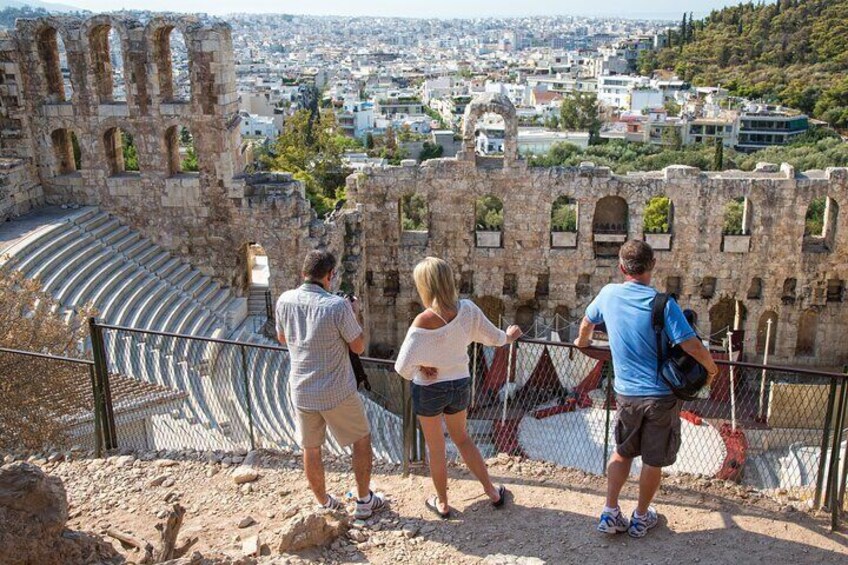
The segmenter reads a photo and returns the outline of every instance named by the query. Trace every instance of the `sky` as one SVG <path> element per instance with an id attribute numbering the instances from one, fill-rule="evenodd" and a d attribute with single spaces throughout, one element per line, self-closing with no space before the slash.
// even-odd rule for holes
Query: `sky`
<path id="1" fill-rule="evenodd" d="M 317 2 L 282 0 L 251 0 L 247 2 L 235 0 L 144 0 L 53 0 L 92 11 L 113 11 L 121 9 L 143 9 L 158 11 L 204 12 L 212 14 L 223 14 L 236 12 L 308 14 L 313 15 L 433 17 L 447 18 L 458 17 L 557 15 L 591 15 L 654 18 L 677 18 L 685 11 L 691 11 L 697 16 L 706 15 L 711 9 L 738 3 L 738 0 L 547 0 L 420 0 L 412 1 L 386 0 L 321 0 Z"/>

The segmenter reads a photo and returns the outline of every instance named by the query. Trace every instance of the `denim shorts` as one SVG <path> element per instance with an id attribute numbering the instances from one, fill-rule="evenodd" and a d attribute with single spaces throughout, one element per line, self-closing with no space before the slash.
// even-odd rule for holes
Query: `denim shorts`
<path id="1" fill-rule="evenodd" d="M 429 385 L 412 384 L 412 399 L 415 414 L 426 417 L 438 416 L 443 413 L 449 415 L 461 412 L 468 408 L 471 396 L 470 387 L 471 381 L 469 377 L 462 379 L 440 382 Z"/>

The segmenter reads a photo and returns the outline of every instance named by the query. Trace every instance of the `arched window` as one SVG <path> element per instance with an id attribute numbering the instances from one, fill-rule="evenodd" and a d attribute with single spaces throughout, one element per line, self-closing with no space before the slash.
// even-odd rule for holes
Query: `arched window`
<path id="1" fill-rule="evenodd" d="M 80 148 L 76 136 L 72 131 L 65 129 L 56 129 L 51 134 L 51 139 L 56 166 L 56 170 L 59 175 L 69 174 L 81 169 L 81 157 Z"/>
<path id="2" fill-rule="evenodd" d="M 557 198 L 553 204 L 551 214 L 551 248 L 573 248 L 577 246 L 578 219 L 578 205 L 576 201 L 564 195 Z"/>
<path id="3" fill-rule="evenodd" d="M 750 250 L 751 218 L 751 209 L 750 200 L 744 197 L 738 197 L 728 202 L 725 206 L 722 227 L 722 251 L 732 253 L 746 253 Z"/>
<path id="4" fill-rule="evenodd" d="M 54 28 L 45 28 L 38 36 L 38 49 L 45 78 L 48 101 L 54 103 L 69 101 L 72 96 L 72 90 L 65 46 L 61 36 Z"/>
<path id="5" fill-rule="evenodd" d="M 503 244 L 504 210 L 502 201 L 498 198 L 492 195 L 488 195 L 477 199 L 475 206 L 475 220 L 476 246 L 484 248 L 500 248 Z"/>
<path id="6" fill-rule="evenodd" d="M 254 316 L 260 316 L 265 314 L 266 310 L 266 292 L 270 290 L 271 276 L 269 259 L 267 253 L 262 245 L 252 242 L 245 247 L 246 255 L 248 290 L 248 314 Z"/>
<path id="7" fill-rule="evenodd" d="M 766 342 L 768 338 L 768 349 L 769 355 L 773 355 L 776 349 L 777 333 L 777 326 L 778 316 L 776 312 L 769 310 L 764 312 L 760 317 L 757 330 L 756 341 L 756 354 L 763 355 L 766 349 Z M 769 321 L 771 325 L 769 330 Z"/>
<path id="8" fill-rule="evenodd" d="M 104 145 L 106 156 L 110 171 L 110 175 L 116 176 L 126 172 L 139 172 L 138 156 L 133 137 L 128 133 L 121 130 L 120 128 L 115 127 L 107 130 L 104 135 Z"/>
<path id="9" fill-rule="evenodd" d="M 429 231 L 429 212 L 426 198 L 420 194 L 406 194 L 401 199 L 399 203 L 399 211 L 401 235 L 402 244 L 421 244 L 426 245 Z"/>
<path id="10" fill-rule="evenodd" d="M 103 104 L 113 102 L 125 102 L 127 98 L 127 88 L 120 35 L 109 25 L 105 24 L 94 27 L 90 33 L 89 41 L 95 77 L 95 82 L 99 103 Z"/>
<path id="11" fill-rule="evenodd" d="M 624 199 L 618 196 L 607 196 L 597 201 L 593 218 L 593 230 L 594 248 L 596 256 L 617 256 L 621 244 L 627 240 L 629 217 L 629 211 L 627 203 Z"/>
<path id="12" fill-rule="evenodd" d="M 722 298 L 713 306 L 709 309 L 710 327 L 710 335 L 714 340 L 719 341 L 726 337 L 727 332 L 736 328 L 736 321 L 738 317 L 740 327 L 745 318 L 746 312 L 744 305 L 739 301 L 729 298 Z"/>
<path id="13" fill-rule="evenodd" d="M 811 310 L 805 310 L 799 318 L 795 354 L 799 356 L 814 356 L 816 351 L 816 340 L 818 329 L 818 312 Z"/>
<path id="14" fill-rule="evenodd" d="M 198 171 L 198 162 L 194 139 L 188 128 L 181 126 L 173 126 L 166 130 L 165 140 L 168 158 L 168 171 L 170 176 Z"/>
<path id="15" fill-rule="evenodd" d="M 820 197 L 811 201 L 805 215 L 805 225 L 802 251 L 814 253 L 819 252 L 827 252 L 832 250 L 835 242 L 838 211 L 838 206 L 832 198 L 826 197 Z"/>
<path id="16" fill-rule="evenodd" d="M 475 150 L 478 155 L 487 156 L 496 156 L 501 157 L 504 153 L 505 131 L 505 122 L 504 117 L 496 113 L 486 112 L 476 121 L 475 140 Z"/>
<path id="17" fill-rule="evenodd" d="M 177 102 L 190 100 L 190 75 L 188 53 L 185 37 L 181 31 L 171 26 L 164 26 L 159 28 L 154 37 L 155 60 L 158 71 L 159 91 L 160 99 L 164 102 Z"/>

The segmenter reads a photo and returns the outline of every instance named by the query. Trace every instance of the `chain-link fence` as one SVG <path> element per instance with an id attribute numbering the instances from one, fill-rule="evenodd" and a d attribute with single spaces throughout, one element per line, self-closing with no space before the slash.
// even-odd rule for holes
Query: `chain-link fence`
<path id="1" fill-rule="evenodd" d="M 99 451 L 100 441 L 97 436 L 100 430 L 98 418 L 99 413 L 95 408 L 96 389 L 94 381 L 95 377 L 92 361 L 0 348 L 0 449 L 64 449 L 76 447 Z"/>
<path id="2" fill-rule="evenodd" d="M 807 370 L 720 361 L 720 372 L 706 398 L 684 403 L 681 415 L 681 447 L 676 463 L 665 471 L 736 481 L 760 490 L 785 492 L 802 500 L 820 499 L 832 466 L 839 477 L 840 500 L 844 500 L 847 449 L 845 408 L 839 409 L 848 390 L 844 375 Z M 596 350 L 586 353 L 566 343 L 523 340 L 507 348 L 472 347 L 472 404 L 468 412 L 469 430 L 485 456 L 507 453 L 550 462 L 602 475 L 615 444 L 616 400 L 613 391 L 613 370 L 608 351 Z M 637 460 L 632 473 L 638 473 L 641 463 Z"/>
<path id="3" fill-rule="evenodd" d="M 156 450 L 185 449 L 227 451 L 259 447 L 297 449 L 297 428 L 289 384 L 289 352 L 268 341 L 254 343 L 162 333 L 91 323 L 93 361 L 60 358 L 0 348 L 0 431 L 4 439 L 24 446 L 69 444 Z M 681 447 L 676 463 L 666 471 L 734 481 L 766 492 L 775 492 L 835 509 L 844 507 L 848 452 L 848 381 L 843 374 L 718 360 L 721 370 L 707 396 L 684 404 L 681 416 Z M 602 475 L 615 445 L 616 409 L 613 370 L 607 349 L 579 350 L 569 343 L 525 339 L 505 348 L 471 346 L 472 401 L 468 411 L 468 430 L 486 458 L 505 452 Z M 378 460 L 405 464 L 424 458 L 423 444 L 412 412 L 408 382 L 396 375 L 391 360 L 361 359 L 371 390 L 360 390 L 371 426 L 374 452 Z M 329 450 L 340 454 L 341 448 L 330 439 Z M 45 437 L 33 437 L 33 429 L 43 429 Z M 457 450 L 448 442 L 451 457 L 458 458 Z"/>
<path id="4" fill-rule="evenodd" d="M 283 347 L 261 343 L 244 343 L 228 340 L 185 336 L 110 326 L 97 326 L 102 341 L 114 416 L 116 446 L 148 450 L 186 449 L 226 451 L 258 447 L 295 449 L 297 445 L 296 413 L 289 385 L 289 352 Z M 363 390 L 361 394 L 372 429 L 372 442 L 375 457 L 399 464 L 403 457 L 403 382 L 392 373 L 391 362 L 363 359 L 363 367 L 369 375 L 371 391 Z M 328 448 L 339 454 L 343 449 L 328 435 Z"/>

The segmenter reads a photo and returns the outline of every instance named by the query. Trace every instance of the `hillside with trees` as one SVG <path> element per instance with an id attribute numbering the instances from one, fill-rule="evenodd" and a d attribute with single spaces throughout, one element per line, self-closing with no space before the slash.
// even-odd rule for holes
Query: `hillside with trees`
<path id="1" fill-rule="evenodd" d="M 736 95 L 778 103 L 799 109 L 840 129 L 848 129 L 848 0 L 780 0 L 770 3 L 747 3 L 715 11 L 702 21 L 685 14 L 678 29 L 668 31 L 669 46 L 657 52 L 645 53 L 640 62 L 640 72 L 647 73 L 660 69 L 672 70 L 682 78 L 698 85 L 722 85 Z"/>

